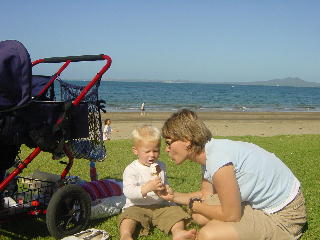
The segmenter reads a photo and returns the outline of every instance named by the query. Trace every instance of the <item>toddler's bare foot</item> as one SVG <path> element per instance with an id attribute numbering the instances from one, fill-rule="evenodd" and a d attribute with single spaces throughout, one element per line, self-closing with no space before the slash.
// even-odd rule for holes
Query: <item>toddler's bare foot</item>
<path id="1" fill-rule="evenodd" d="M 173 235 L 173 240 L 194 240 L 196 236 L 197 231 L 194 229 L 190 229 L 192 230 L 184 230 L 177 232 Z"/>

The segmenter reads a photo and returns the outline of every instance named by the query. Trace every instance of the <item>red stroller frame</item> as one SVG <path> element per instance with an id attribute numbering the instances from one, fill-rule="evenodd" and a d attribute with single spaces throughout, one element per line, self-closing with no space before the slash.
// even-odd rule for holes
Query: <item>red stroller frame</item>
<path id="1" fill-rule="evenodd" d="M 88 210 L 88 202 L 90 198 L 86 192 L 80 186 L 72 184 L 67 184 L 64 186 L 59 188 L 52 196 L 50 203 L 53 199 L 56 203 L 50 206 L 42 212 L 47 213 L 46 219 L 48 230 L 53 237 L 60 238 L 69 235 L 71 235 L 84 229 L 88 225 L 90 214 L 90 207 Z M 52 76 L 50 80 L 38 94 L 37 96 L 40 96 L 48 90 L 48 89 L 53 83 L 68 66 L 71 62 L 94 61 L 106 60 L 106 64 L 101 69 L 89 83 L 72 102 L 72 107 L 75 107 L 79 105 L 85 96 L 96 83 L 99 82 L 104 73 L 110 68 L 112 61 L 109 56 L 102 54 L 100 55 L 87 55 L 79 56 L 57 57 L 40 59 L 32 62 L 32 67 L 40 63 L 64 63 L 56 73 Z M 21 173 L 26 166 L 42 151 L 40 147 L 36 147 L 31 154 L 18 164 L 15 168 L 0 184 L 0 194 L 6 188 L 9 183 L 15 179 L 17 175 Z M 72 212 L 74 216 L 70 216 L 70 219 L 65 219 L 56 215 L 56 208 L 62 208 L 67 204 L 65 199 L 67 199 L 68 197 L 71 202 L 77 202 L 78 204 L 77 208 L 78 212 Z M 65 154 L 69 160 L 66 167 L 63 170 L 61 174 L 61 180 L 65 179 L 73 164 L 74 156 L 64 145 L 63 149 Z M 58 126 L 64 123 L 64 116 L 63 116 L 57 120 L 56 125 Z M 71 218 L 75 218 L 73 226 L 67 226 Z M 37 202 L 32 210 L 37 209 Z M 48 213 L 51 208 L 51 214 Z M 84 210 L 80 209 L 82 208 L 87 208 Z"/>

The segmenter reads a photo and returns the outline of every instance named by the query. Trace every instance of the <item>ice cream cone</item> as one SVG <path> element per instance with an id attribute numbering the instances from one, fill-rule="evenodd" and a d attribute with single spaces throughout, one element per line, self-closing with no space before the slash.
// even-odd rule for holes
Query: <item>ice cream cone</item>
<path id="1" fill-rule="evenodd" d="M 150 165 L 151 171 L 151 175 L 154 176 L 159 176 L 160 172 L 161 172 L 161 168 L 160 167 L 157 163 L 154 163 Z"/>

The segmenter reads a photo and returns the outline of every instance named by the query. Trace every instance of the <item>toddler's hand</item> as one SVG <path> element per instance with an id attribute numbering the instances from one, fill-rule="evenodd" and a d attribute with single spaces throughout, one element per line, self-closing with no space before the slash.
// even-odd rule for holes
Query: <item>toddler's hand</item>
<path id="1" fill-rule="evenodd" d="M 141 191 L 143 196 L 146 196 L 148 192 L 155 191 L 161 191 L 165 189 L 165 188 L 160 177 L 158 176 L 155 177 L 147 182 L 146 184 L 142 186 Z"/>

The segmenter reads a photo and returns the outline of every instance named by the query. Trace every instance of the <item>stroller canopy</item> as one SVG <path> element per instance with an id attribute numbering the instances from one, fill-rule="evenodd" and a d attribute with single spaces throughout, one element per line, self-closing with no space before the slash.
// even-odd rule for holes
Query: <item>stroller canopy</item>
<path id="1" fill-rule="evenodd" d="M 30 57 L 28 52 L 24 46 L 20 42 L 13 40 L 8 40 L 0 42 L 0 110 L 5 110 L 15 106 L 20 106 L 30 101 L 31 95 L 32 67 Z"/>

